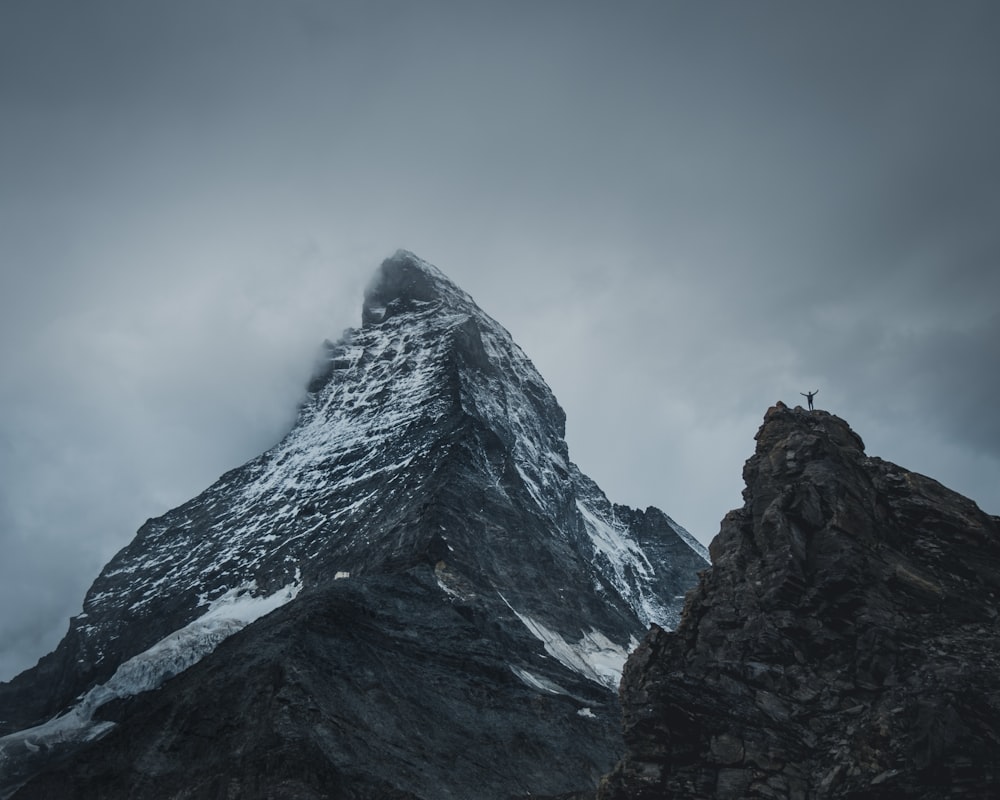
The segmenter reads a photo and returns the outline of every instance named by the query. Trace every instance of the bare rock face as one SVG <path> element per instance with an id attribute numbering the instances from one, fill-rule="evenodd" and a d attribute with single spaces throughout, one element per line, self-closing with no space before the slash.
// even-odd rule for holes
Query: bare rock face
<path id="1" fill-rule="evenodd" d="M 627 662 L 621 687 L 627 755 L 601 785 L 601 800 L 661 798 L 992 798 L 1000 795 L 1000 518 L 985 514 L 971 501 L 927 478 L 865 454 L 862 441 L 843 420 L 822 411 L 809 412 L 779 403 L 767 412 L 754 455 L 745 463 L 744 507 L 728 514 L 710 548 L 713 564 L 689 595 L 680 627 L 673 634 L 655 628 Z"/>
<path id="2" fill-rule="evenodd" d="M 118 723 L 107 735 L 39 775 L 16 792 L 17 800 L 112 800 L 116 798 L 239 798 L 243 800 L 396 800 L 535 797 L 562 793 L 567 786 L 595 784 L 604 768 L 608 750 L 620 744 L 616 724 L 607 712 L 611 694 L 582 676 L 569 674 L 539 653 L 511 669 L 510 656 L 525 647 L 519 624 L 503 624 L 474 602 L 442 602 L 434 571 L 420 566 L 404 574 L 339 581 L 304 595 L 221 643 L 218 649 L 161 689 L 104 705 L 100 714 Z M 526 684 L 519 676 L 528 674 L 547 691 Z"/>

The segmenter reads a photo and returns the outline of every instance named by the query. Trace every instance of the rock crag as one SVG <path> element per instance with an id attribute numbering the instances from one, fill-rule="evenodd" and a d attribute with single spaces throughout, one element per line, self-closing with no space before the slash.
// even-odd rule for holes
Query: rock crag
<path id="1" fill-rule="evenodd" d="M 1000 520 L 931 479 L 865 454 L 861 439 L 837 416 L 778 405 L 769 409 L 756 438 L 756 453 L 745 463 L 744 507 L 727 514 L 711 547 L 712 565 L 689 595 L 681 623 L 674 633 L 655 628 L 626 663 L 621 689 L 627 755 L 601 785 L 600 800 L 648 800 L 652 798 L 992 798 L 1000 796 Z"/>

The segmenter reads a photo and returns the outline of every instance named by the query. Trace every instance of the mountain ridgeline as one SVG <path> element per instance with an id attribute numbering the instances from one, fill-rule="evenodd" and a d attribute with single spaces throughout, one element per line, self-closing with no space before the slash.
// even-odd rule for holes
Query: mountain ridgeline
<path id="1" fill-rule="evenodd" d="M 705 550 L 663 512 L 615 506 L 568 458 L 562 410 L 541 376 L 505 330 L 433 266 L 402 250 L 382 264 L 365 296 L 361 325 L 329 344 L 292 431 L 275 447 L 222 477 L 199 496 L 145 525 L 99 575 L 57 649 L 0 689 L 0 797 L 120 798 L 523 798 L 591 791 L 623 751 L 617 688 L 625 657 L 651 626 L 675 627 L 685 594 L 708 563 Z"/>

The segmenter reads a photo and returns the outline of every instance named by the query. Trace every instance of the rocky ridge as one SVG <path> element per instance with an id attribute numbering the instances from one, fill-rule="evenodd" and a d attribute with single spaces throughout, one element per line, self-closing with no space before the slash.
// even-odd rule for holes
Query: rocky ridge
<path id="1" fill-rule="evenodd" d="M 712 565 L 688 597 L 680 626 L 672 633 L 655 627 L 627 662 L 621 687 L 626 755 L 598 792 L 602 800 L 650 800 L 654 798 L 993 798 L 1000 793 L 1000 520 L 931 479 L 865 454 L 862 440 L 837 416 L 778 405 L 768 410 L 745 469 L 744 507 L 727 514 L 711 547 Z"/>

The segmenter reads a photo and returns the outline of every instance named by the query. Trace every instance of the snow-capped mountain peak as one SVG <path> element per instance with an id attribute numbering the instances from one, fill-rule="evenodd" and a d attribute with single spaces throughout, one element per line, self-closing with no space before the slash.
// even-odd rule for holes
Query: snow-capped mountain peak
<path id="1" fill-rule="evenodd" d="M 271 450 L 227 473 L 199 496 L 143 526 L 130 544 L 111 560 L 86 595 L 84 609 L 53 656 L 0 691 L 0 704 L 16 694 L 6 731 L 41 724 L 113 676 L 122 665 L 185 630 L 185 639 L 209 629 L 214 640 L 194 649 L 207 654 L 217 643 L 219 628 L 195 623 L 238 587 L 253 587 L 251 595 L 288 598 L 289 606 L 339 580 L 421 573 L 440 591 L 440 603 L 459 604 L 478 617 L 497 620 L 511 655 L 507 673 L 533 688 L 571 683 L 569 678 L 542 674 L 535 659 L 551 656 L 559 667 L 606 690 L 614 688 L 627 650 L 653 621 L 670 628 L 677 620 L 681 597 L 706 563 L 704 550 L 662 512 L 616 507 L 570 460 L 565 438 L 565 415 L 543 378 L 506 330 L 436 268 L 404 250 L 384 261 L 366 291 L 361 324 L 328 346 L 292 430 Z M 57 675 L 42 687 L 35 676 Z"/>
<path id="2" fill-rule="evenodd" d="M 395 254 L 383 262 L 366 288 L 362 312 L 362 325 L 378 324 L 399 313 L 417 309 L 424 304 L 435 304 L 448 307 L 460 312 L 464 309 L 478 309 L 472 298 L 453 283 L 437 268 L 406 250 L 397 250 Z"/>

